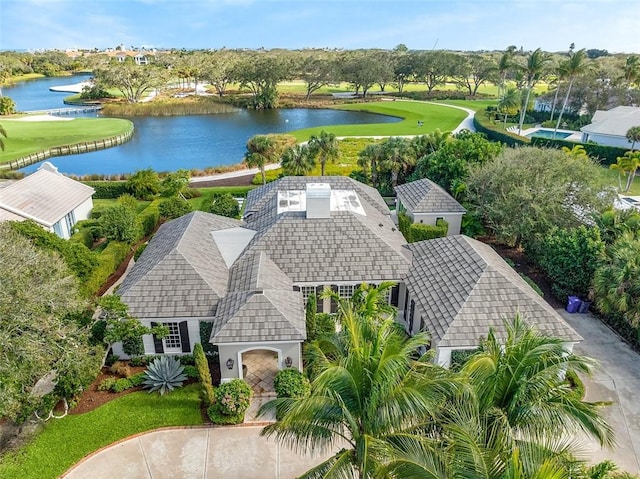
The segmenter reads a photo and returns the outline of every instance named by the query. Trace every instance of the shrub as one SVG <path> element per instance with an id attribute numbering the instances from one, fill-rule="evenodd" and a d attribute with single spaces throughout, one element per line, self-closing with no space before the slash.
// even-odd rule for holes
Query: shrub
<path id="1" fill-rule="evenodd" d="M 93 344 L 103 344 L 106 328 L 106 321 L 102 320 L 98 320 L 91 326 L 90 335 L 90 342 Z"/>
<path id="2" fill-rule="evenodd" d="M 117 204 L 108 208 L 103 211 L 99 221 L 101 230 L 103 236 L 110 240 L 126 242 L 131 243 L 140 237 L 141 230 L 137 219 L 136 212 L 127 205 L 123 204 Z"/>
<path id="3" fill-rule="evenodd" d="M 160 217 L 159 206 L 162 200 L 155 200 L 146 207 L 138 217 L 142 232 L 143 237 L 146 237 L 152 234 L 155 230 L 158 224 Z"/>
<path id="4" fill-rule="evenodd" d="M 128 378 L 131 384 L 131 387 L 135 387 L 140 386 L 144 383 L 145 378 L 145 374 L 144 372 L 140 372 Z"/>
<path id="5" fill-rule="evenodd" d="M 197 367 L 190 365 L 185 365 L 184 368 L 184 374 L 188 377 L 186 378 L 195 379 L 199 379 L 199 373 Z"/>
<path id="6" fill-rule="evenodd" d="M 195 359 L 193 354 L 184 354 L 177 357 L 180 363 L 184 366 L 191 365 L 195 365 Z"/>
<path id="7" fill-rule="evenodd" d="M 138 356 L 131 357 L 130 361 L 129 361 L 132 366 L 137 367 L 144 366 L 148 364 L 148 359 L 146 356 L 142 355 L 136 355 Z"/>
<path id="8" fill-rule="evenodd" d="M 522 145 L 528 144 L 531 142 L 528 138 L 522 137 L 516 134 L 505 132 L 507 131 L 500 131 L 491 127 L 489 120 L 481 119 L 476 115 L 473 121 L 477 132 L 484 133 L 489 140 L 502 143 L 512 147 Z"/>
<path id="9" fill-rule="evenodd" d="M 249 385 L 243 379 L 234 379 L 229 382 L 220 385 L 215 391 L 216 404 L 220 413 L 227 416 L 244 415 L 250 404 L 250 400 L 252 395 L 252 391 Z"/>
<path id="10" fill-rule="evenodd" d="M 566 147 L 570 149 L 578 145 L 582 145 L 587 154 L 591 157 L 598 160 L 603 165 L 607 165 L 616 164 L 618 156 L 623 156 L 630 149 L 594 144 L 596 143 L 580 143 L 558 139 L 550 139 L 533 137 L 530 142 L 534 146 L 548 148 L 561 149 L 562 147 Z"/>
<path id="11" fill-rule="evenodd" d="M 132 371 L 129 365 L 122 361 L 117 361 L 110 367 L 110 371 L 115 374 L 117 374 L 126 378 L 132 376 Z"/>
<path id="12" fill-rule="evenodd" d="M 193 354 L 199 379 L 203 387 L 203 392 L 205 403 L 210 405 L 214 403 L 215 399 L 211 376 L 207 358 L 201 343 L 196 343 L 193 350 Z"/>
<path id="13" fill-rule="evenodd" d="M 218 193 L 213 195 L 211 204 L 209 208 L 209 212 L 223 216 L 234 218 L 238 218 L 240 211 L 238 201 L 229 193 Z"/>
<path id="14" fill-rule="evenodd" d="M 122 341 L 123 352 L 129 356 L 139 356 L 144 354 L 144 344 L 141 336 L 134 337 L 123 338 Z"/>
<path id="15" fill-rule="evenodd" d="M 479 350 L 476 348 L 474 349 L 456 350 L 452 350 L 451 355 L 451 362 L 450 369 L 454 371 L 459 371 L 469 358 L 475 354 Z"/>
<path id="16" fill-rule="evenodd" d="M 213 325 L 212 321 L 200 321 L 199 325 L 200 339 L 200 343 L 204 351 L 207 356 L 214 356 L 218 354 L 217 347 L 210 343 L 209 340 L 211 336 Z M 195 349 L 194 352 L 195 355 Z"/>
<path id="17" fill-rule="evenodd" d="M 129 177 L 126 183 L 127 190 L 138 199 L 143 200 L 151 200 L 159 193 L 161 184 L 158 174 L 150 168 L 149 169 L 139 170 Z"/>
<path id="18" fill-rule="evenodd" d="M 274 379 L 274 388 L 278 397 L 282 397 L 300 399 L 309 395 L 310 391 L 310 384 L 308 379 L 299 371 L 295 369 L 285 369 L 278 371 Z"/>
<path id="19" fill-rule="evenodd" d="M 76 242 L 85 246 L 86 248 L 91 249 L 93 245 L 94 241 L 94 235 L 92 230 L 89 226 L 81 229 L 76 226 L 77 232 L 70 237 L 69 241 Z"/>
<path id="20" fill-rule="evenodd" d="M 192 205 L 185 200 L 177 196 L 166 199 L 159 204 L 159 211 L 160 217 L 164 218 L 168 220 L 178 218 L 193 211 Z"/>
<path id="21" fill-rule="evenodd" d="M 4 96 L 6 97 L 0 97 L 0 115 L 8 115 L 12 114 L 16 112 L 15 107 L 15 103 L 11 98 Z"/>
<path id="22" fill-rule="evenodd" d="M 129 389 L 133 387 L 131 381 L 127 378 L 123 378 L 116 380 L 115 384 L 112 386 L 111 390 L 116 393 Z"/>
<path id="23" fill-rule="evenodd" d="M 437 225 L 430 225 L 415 223 L 410 226 L 410 238 L 409 242 L 415 242 L 447 236 L 448 224 L 445 220 L 438 220 Z"/>
<path id="24" fill-rule="evenodd" d="M 110 391 L 114 387 L 117 380 L 116 378 L 110 377 L 101 381 L 97 389 L 100 391 Z"/>
<path id="25" fill-rule="evenodd" d="M 214 424 L 221 425 L 234 425 L 243 423 L 244 419 L 244 413 L 233 415 L 225 415 L 221 413 L 218 409 L 217 404 L 212 404 L 207 410 L 207 414 L 210 419 Z"/>
<path id="26" fill-rule="evenodd" d="M 113 354 L 108 354 L 105 360 L 105 366 L 109 367 L 119 360 L 119 355 Z"/>
<path id="27" fill-rule="evenodd" d="M 86 294 L 94 294 L 99 291 L 106 281 L 122 262 L 126 257 L 130 250 L 130 246 L 126 243 L 112 241 L 107 246 L 98 256 L 98 265 L 91 273 L 91 275 L 82 286 Z"/>
<path id="28" fill-rule="evenodd" d="M 127 183 L 123 181 L 84 181 L 83 183 L 91 187 L 95 190 L 93 197 L 95 199 L 115 199 L 128 192 Z"/>
<path id="29" fill-rule="evenodd" d="M 161 356 L 160 358 L 153 361 L 149 366 L 145 374 L 144 387 L 150 389 L 150 392 L 158 391 L 163 395 L 182 385 L 186 377 L 184 374 L 184 367 L 175 358 L 168 356 Z"/>

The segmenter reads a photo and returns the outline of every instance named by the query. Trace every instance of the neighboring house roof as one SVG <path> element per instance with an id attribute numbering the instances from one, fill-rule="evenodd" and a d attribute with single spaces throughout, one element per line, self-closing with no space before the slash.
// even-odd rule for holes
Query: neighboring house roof
<path id="1" fill-rule="evenodd" d="M 213 316 L 220 299 L 226 294 L 229 274 L 223 255 L 211 232 L 227 229 L 236 228 L 242 225 L 240 221 L 203 212 L 193 212 L 162 225 L 121 285 L 118 290 L 132 315 L 144 318 Z"/>
<path id="2" fill-rule="evenodd" d="M 579 129 L 585 133 L 625 137 L 628 130 L 634 126 L 640 126 L 640 107 L 623 106 L 619 106 L 606 111 L 602 110 L 597 110 L 592 119 L 590 124 Z"/>
<path id="3" fill-rule="evenodd" d="M 264 291 L 253 291 L 231 292 L 221 301 L 218 307 L 218 312 L 214 321 L 211 336 L 211 342 L 215 344 L 243 342 L 288 341 L 303 341 L 306 337 L 306 332 L 304 308 L 302 297 L 299 292 L 279 290 L 266 290 Z"/>
<path id="4" fill-rule="evenodd" d="M 21 217 L 33 220 L 47 227 L 51 227 L 88 199 L 94 194 L 94 189 L 77 181 L 71 179 L 63 175 L 49 162 L 45 162 L 37 171 L 16 182 L 5 188 L 0 189 L 0 209 Z"/>
<path id="5" fill-rule="evenodd" d="M 541 296 L 488 245 L 462 235 L 458 235 L 410 244 L 406 246 L 413 252 L 413 265 L 406 281 L 407 286 L 424 315 L 425 326 L 431 335 L 433 343 L 439 347 L 477 347 L 480 338 L 487 336 L 490 327 L 494 328 L 500 338 L 504 338 L 506 333 L 504 321 L 512 319 L 518 312 L 541 333 L 572 342 L 583 340 Z"/>
<path id="6" fill-rule="evenodd" d="M 246 226 L 258 232 L 249 245 L 249 251 L 262 251 L 295 283 L 331 284 L 337 282 L 356 282 L 401 279 L 408 271 L 410 263 L 410 253 L 402 246 L 407 243 L 390 218 L 390 213 L 384 201 L 377 191 L 347 177 L 286 177 L 259 189 L 248 197 L 245 218 Z M 352 191 L 357 194 L 363 215 L 350 210 L 338 211 L 332 210 L 329 218 L 307 219 L 305 211 L 288 211 L 278 213 L 278 191 L 304 190 L 307 183 L 329 183 L 332 190 Z"/>
<path id="7" fill-rule="evenodd" d="M 398 198 L 407 209 L 413 213 L 464 213 L 467 211 L 456 200 L 437 184 L 425 178 L 400 185 L 395 187 Z"/>

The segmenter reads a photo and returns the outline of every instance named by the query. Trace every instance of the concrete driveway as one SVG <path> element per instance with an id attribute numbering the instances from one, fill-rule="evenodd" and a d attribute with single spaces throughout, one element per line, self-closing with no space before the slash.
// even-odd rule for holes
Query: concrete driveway
<path id="1" fill-rule="evenodd" d="M 597 359 L 601 363 L 592 378 L 584 378 L 587 401 L 610 401 L 614 403 L 606 409 L 605 415 L 615 432 L 617 446 L 612 450 L 601 449 L 598 444 L 589 443 L 586 448 L 586 459 L 590 462 L 597 462 L 607 459 L 614 461 L 620 468 L 634 474 L 640 474 L 640 356 L 635 352 L 613 332 L 597 318 L 589 314 L 570 314 L 563 310 L 557 310 L 585 340 L 574 348 L 576 353 Z"/>
<path id="2" fill-rule="evenodd" d="M 262 426 L 243 427 L 217 427 L 162 429 L 140 435 L 108 447 L 83 460 L 62 477 L 66 479 L 160 479 L 220 479 L 224 478 L 245 479 L 292 479 L 316 465 L 330 455 L 306 457 L 278 445 L 273 441 L 259 436 Z"/>

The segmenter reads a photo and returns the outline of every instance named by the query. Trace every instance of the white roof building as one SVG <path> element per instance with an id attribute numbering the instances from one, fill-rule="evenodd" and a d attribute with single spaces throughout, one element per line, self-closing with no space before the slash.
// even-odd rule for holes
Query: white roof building
<path id="1" fill-rule="evenodd" d="M 591 123 L 581 128 L 583 143 L 590 141 L 603 145 L 625 148 L 630 148 L 634 145 L 626 138 L 626 134 L 631 127 L 640 126 L 640 107 L 619 106 L 606 111 L 602 110 L 597 110 L 592 119 Z"/>

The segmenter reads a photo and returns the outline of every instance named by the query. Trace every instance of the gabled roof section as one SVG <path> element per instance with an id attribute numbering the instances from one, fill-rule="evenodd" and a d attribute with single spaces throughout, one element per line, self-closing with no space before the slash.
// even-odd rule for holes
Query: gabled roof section
<path id="1" fill-rule="evenodd" d="M 306 337 L 306 330 L 303 300 L 301 294 L 293 291 L 274 290 L 231 292 L 220 302 L 217 315 L 214 321 L 210 341 L 215 344 L 242 342 L 289 341 L 303 341 Z"/>
<path id="2" fill-rule="evenodd" d="M 240 227 L 242 223 L 237 220 L 202 212 L 193 212 L 162 225 L 121 285 L 118 291 L 132 315 L 144 318 L 214 316 L 219 299 L 226 294 L 229 274 L 224 258 L 211 234 L 214 231 Z"/>
<path id="3" fill-rule="evenodd" d="M 211 231 L 211 233 L 216 244 L 224 259 L 226 265 L 229 269 L 231 266 L 242 253 L 253 237 L 256 232 L 246 228 L 238 227 L 219 230 Z"/>
<path id="4" fill-rule="evenodd" d="M 512 320 L 518 312 L 541 333 L 572 342 L 583 340 L 543 298 L 538 295 L 490 246 L 462 235 L 458 235 L 410 244 L 406 246 L 413 252 L 413 263 L 406 281 L 407 287 L 424 315 L 423 319 L 435 345 L 442 347 L 472 347 L 478 345 L 480 338 L 487 336 L 490 326 L 495 329 L 499 337 L 505 337 L 504 320 Z"/>
<path id="5" fill-rule="evenodd" d="M 91 197 L 95 189 L 64 176 L 49 162 L 45 162 L 37 171 L 14 183 L 0 190 L 0 208 L 15 215 L 30 219 L 50 228 L 66 215 Z"/>
<path id="6" fill-rule="evenodd" d="M 467 211 L 454 198 L 438 185 L 430 180 L 425 178 L 400 185 L 395 188 L 398 198 L 407 209 L 413 213 L 464 213 Z"/>
<path id="7" fill-rule="evenodd" d="M 280 290 L 293 290 L 293 284 L 291 280 L 274 262 L 269 259 L 265 253 L 259 252 L 249 252 L 241 257 L 233 266 L 230 271 L 229 284 L 228 291 L 249 291 L 273 289 Z"/>
<path id="8" fill-rule="evenodd" d="M 580 128 L 580 131 L 587 133 L 625 137 L 628 130 L 634 126 L 640 126 L 640 107 L 624 106 L 619 106 L 608 110 L 597 110 L 594 115 L 590 124 Z"/>

